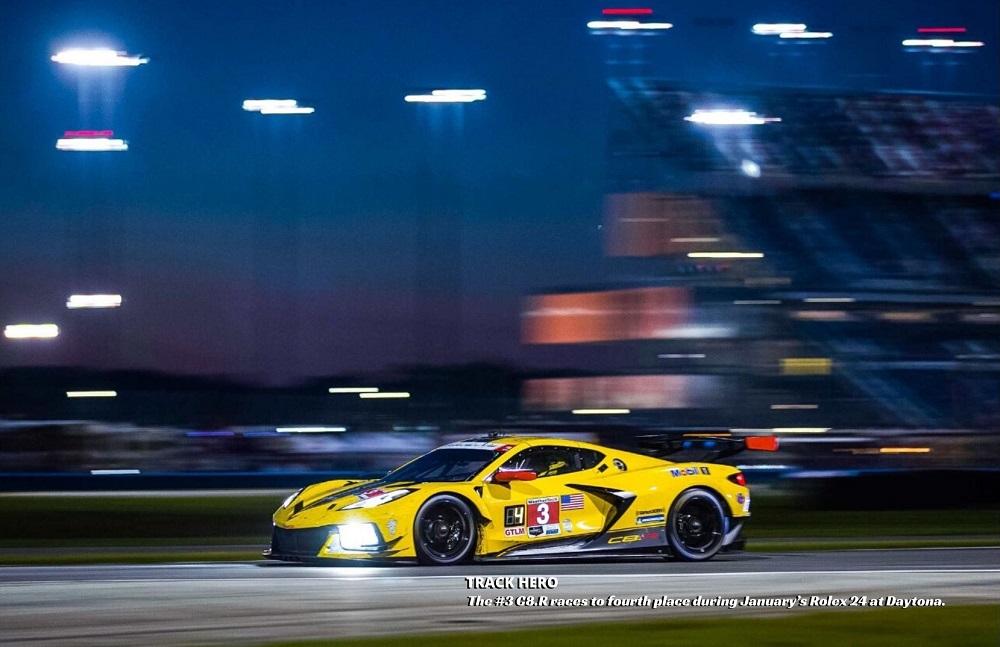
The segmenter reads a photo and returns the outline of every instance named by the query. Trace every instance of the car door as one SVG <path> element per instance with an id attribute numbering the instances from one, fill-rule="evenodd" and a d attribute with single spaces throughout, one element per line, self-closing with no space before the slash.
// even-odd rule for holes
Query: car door
<path id="1" fill-rule="evenodd" d="M 606 503 L 570 486 L 586 481 L 588 474 L 600 461 L 601 455 L 593 450 L 559 445 L 542 445 L 524 449 L 501 465 L 500 470 L 532 470 L 537 476 L 532 481 L 490 482 L 486 485 L 487 504 L 495 523 L 502 526 L 503 539 L 514 542 L 566 538 L 591 534 L 600 531 L 604 524 Z"/>

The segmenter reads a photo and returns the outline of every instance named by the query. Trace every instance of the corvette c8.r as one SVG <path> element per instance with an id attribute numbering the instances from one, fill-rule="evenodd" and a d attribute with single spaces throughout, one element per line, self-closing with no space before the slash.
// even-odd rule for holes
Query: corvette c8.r
<path id="1" fill-rule="evenodd" d="M 415 560 L 422 564 L 445 565 L 477 560 L 643 553 L 651 552 L 691 562 L 710 559 L 721 550 L 738 544 L 744 523 L 750 512 L 750 495 L 743 474 L 735 467 L 709 462 L 678 462 L 583 442 L 542 437 L 493 435 L 444 445 L 375 480 L 334 480 L 311 485 L 290 496 L 273 515 L 272 544 L 264 555 L 272 559 L 316 562 L 346 560 Z M 748 448 L 774 450 L 778 444 L 773 437 L 675 439 L 650 435 L 650 445 L 664 454 L 692 444 L 715 449 L 714 456 L 729 455 Z"/>

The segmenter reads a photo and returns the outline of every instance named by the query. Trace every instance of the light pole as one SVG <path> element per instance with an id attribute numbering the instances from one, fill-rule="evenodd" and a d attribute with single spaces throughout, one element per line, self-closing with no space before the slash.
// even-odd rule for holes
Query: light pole
<path id="1" fill-rule="evenodd" d="M 70 232 L 74 239 L 75 257 L 67 280 L 72 294 L 66 304 L 67 310 L 85 309 L 74 316 L 69 333 L 75 362 L 107 368 L 119 366 L 122 358 L 123 330 L 120 316 L 87 311 L 120 307 L 120 294 L 94 294 L 118 289 L 123 278 L 122 255 L 124 251 L 121 239 L 123 228 L 117 206 L 110 196 L 120 194 L 123 182 L 119 170 L 125 158 L 109 154 L 129 151 L 129 143 L 111 130 L 67 130 L 56 143 L 56 148 L 66 156 L 67 174 L 77 182 L 69 183 L 75 199 L 81 206 L 71 216 Z M 115 125 L 124 81 L 116 69 L 135 68 L 148 63 L 148 58 L 105 47 L 76 47 L 60 51 L 50 57 L 51 61 L 71 71 L 75 80 L 78 109 L 76 117 L 78 126 L 107 128 Z"/>
<path id="2" fill-rule="evenodd" d="M 301 105 L 297 99 L 246 99 L 242 105 L 243 110 L 253 114 L 255 139 L 253 210 L 258 214 L 257 223 L 253 230 L 252 255 L 255 303 L 250 314 L 253 344 L 248 372 L 265 381 L 276 368 L 301 363 L 301 347 L 300 268 L 300 229 L 299 196 L 301 182 L 299 160 L 303 144 L 301 116 L 313 114 L 315 107 Z"/>
<path id="3" fill-rule="evenodd" d="M 404 101 L 424 106 L 421 116 L 429 120 L 434 141 L 427 145 L 420 181 L 421 204 L 418 209 L 415 290 L 418 297 L 415 307 L 414 326 L 415 357 L 418 364 L 427 364 L 438 358 L 451 362 L 461 358 L 462 344 L 462 207 L 455 175 L 455 165 L 461 158 L 457 139 L 462 136 L 465 104 L 486 101 L 486 91 L 481 89 L 437 89 L 427 92 L 404 95 Z"/>

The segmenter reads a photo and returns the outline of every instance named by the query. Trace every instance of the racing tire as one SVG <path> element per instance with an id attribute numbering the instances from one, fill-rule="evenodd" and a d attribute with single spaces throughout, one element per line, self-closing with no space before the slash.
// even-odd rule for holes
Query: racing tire
<path id="1" fill-rule="evenodd" d="M 423 565 L 451 565 L 464 562 L 472 557 L 476 544 L 476 529 L 475 516 L 467 503 L 462 499 L 453 495 L 442 494 L 432 497 L 425 502 L 416 515 L 414 522 L 414 544 L 418 562 Z"/>
<path id="2" fill-rule="evenodd" d="M 723 546 L 728 526 L 728 519 L 722 503 L 716 495 L 704 488 L 696 487 L 684 491 L 675 500 L 668 515 L 666 531 L 668 543 L 674 558 L 686 561 L 704 561 L 710 559 L 718 553 Z"/>

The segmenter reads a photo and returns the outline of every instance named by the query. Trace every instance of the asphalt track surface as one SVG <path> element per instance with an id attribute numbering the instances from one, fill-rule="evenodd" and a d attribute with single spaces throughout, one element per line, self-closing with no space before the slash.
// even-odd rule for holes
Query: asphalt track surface
<path id="1" fill-rule="evenodd" d="M 759 553 L 723 555 L 703 565 L 652 559 L 590 562 L 500 563 L 441 568 L 409 566 L 353 566 L 317 567 L 267 562 L 106 566 L 0 567 L 0 643 L 7 645 L 157 645 L 256 644 L 281 640 L 452 631 L 491 631 L 580 622 L 667 618 L 701 614 L 751 615 L 834 609 L 831 598 L 850 603 L 852 596 L 905 600 L 941 599 L 946 605 L 1000 602 L 1000 548 L 875 550 L 804 553 Z M 652 607 L 655 601 L 696 600 L 716 600 L 713 606 Z M 758 600 L 784 600 L 784 607 L 745 606 L 746 596 Z M 552 600 L 587 601 L 587 607 L 552 607 Z M 474 577 L 490 578 L 489 583 L 515 586 L 509 589 L 487 588 Z M 642 606 L 617 606 L 609 597 L 637 601 Z M 494 604 L 470 607 L 470 596 L 480 596 Z M 556 586 L 544 589 L 522 587 L 532 582 Z"/>

